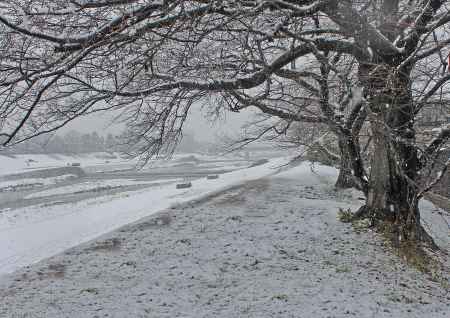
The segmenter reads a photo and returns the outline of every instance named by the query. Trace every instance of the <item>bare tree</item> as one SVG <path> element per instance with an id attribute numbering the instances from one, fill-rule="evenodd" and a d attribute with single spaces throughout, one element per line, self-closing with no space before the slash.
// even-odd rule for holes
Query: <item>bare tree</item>
<path id="1" fill-rule="evenodd" d="M 301 69 L 296 69 L 295 65 L 291 65 L 290 69 L 282 69 L 275 72 L 275 76 L 266 87 L 266 92 L 250 95 L 244 92 L 231 92 L 227 100 L 231 109 L 252 105 L 259 109 L 263 115 L 254 124 L 255 128 L 250 136 L 245 136 L 239 143 L 244 144 L 264 137 L 284 143 L 313 147 L 318 150 L 330 160 L 339 162 L 340 171 L 336 184 L 336 188 L 343 188 L 356 187 L 364 191 L 367 185 L 367 177 L 360 153 L 359 140 L 359 135 L 367 116 L 361 90 L 358 84 L 354 58 L 345 58 L 340 53 L 329 57 L 315 51 L 314 56 L 303 63 Z M 337 140 L 338 155 L 334 153 L 323 144 L 324 137 L 331 133 Z"/>
<path id="2" fill-rule="evenodd" d="M 437 101 L 447 98 L 445 87 L 450 75 L 444 72 L 449 41 L 450 14 L 445 0 L 414 0 L 340 1 L 336 0 L 210 1 L 149 1 L 143 0 L 61 1 L 9 0 L 0 5 L 1 40 L 0 81 L 0 135 L 5 146 L 58 128 L 77 117 L 88 113 L 115 109 L 130 126 L 129 137 L 138 155 L 149 156 L 170 151 L 178 141 L 190 108 L 203 103 L 237 112 L 250 106 L 289 122 L 324 123 L 338 138 L 345 155 L 344 161 L 368 198 L 359 215 L 370 218 L 373 222 L 388 221 L 395 225 L 396 237 L 418 242 L 428 238 L 420 223 L 419 200 L 434 181 L 424 180 L 422 172 L 438 158 L 448 143 L 450 128 L 444 126 L 434 140 L 420 150 L 416 141 L 415 120 L 429 100 Z M 361 159 L 357 132 L 365 120 L 369 122 L 372 136 L 370 172 Z M 355 92 L 355 77 L 362 92 L 360 101 L 352 102 Z M 447 161 L 439 164 L 440 173 L 449 168 Z M 343 107 L 349 111 L 346 116 L 342 114 Z"/>

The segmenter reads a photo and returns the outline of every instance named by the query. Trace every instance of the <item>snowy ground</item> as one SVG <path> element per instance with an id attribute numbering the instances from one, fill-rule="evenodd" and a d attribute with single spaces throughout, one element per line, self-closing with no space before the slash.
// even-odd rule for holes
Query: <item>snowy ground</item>
<path id="1" fill-rule="evenodd" d="M 249 167 L 262 157 L 256 153 L 243 159 L 239 154 L 222 156 L 199 154 L 176 154 L 172 160 L 154 160 L 143 169 L 137 169 L 137 162 L 123 159 L 117 154 L 111 153 L 92 153 L 88 154 L 70 156 L 64 155 L 24 155 L 8 156 L 0 155 L 0 212 L 33 206 L 43 205 L 48 206 L 66 204 L 74 204 L 83 200 L 106 196 L 117 195 L 123 192 L 135 191 L 155 186 L 162 183 L 175 182 L 181 179 L 192 180 L 204 177 L 209 174 L 219 174 Z M 76 164 L 81 166 L 71 166 Z"/>
<path id="2" fill-rule="evenodd" d="M 114 188 L 128 186 L 130 185 L 164 183 L 172 183 L 176 181 L 180 181 L 183 179 L 160 179 L 152 181 L 143 181 L 116 179 L 111 179 L 109 180 L 96 180 L 86 181 L 78 183 L 71 185 L 36 192 L 26 196 L 25 199 L 35 198 L 58 195 L 69 194 L 76 194 L 84 192 L 97 191 L 107 188 Z"/>
<path id="3" fill-rule="evenodd" d="M 0 175 L 7 175 L 15 173 L 21 173 L 40 169 L 60 167 L 70 165 L 75 163 L 79 163 L 83 166 L 93 166 L 91 167 L 99 166 L 101 167 L 123 165 L 131 168 L 136 162 L 121 158 L 119 154 L 114 153 L 112 154 L 100 152 L 98 153 L 93 153 L 77 155 L 63 155 L 59 154 L 49 155 L 32 154 L 10 155 L 8 156 L 4 155 L 0 155 Z"/>
<path id="4" fill-rule="evenodd" d="M 207 198 L 169 208 L 58 255 L 0 278 L 0 317 L 121 317 L 256 317 L 432 317 L 450 317 L 450 300 L 448 276 L 434 281 L 429 277 L 407 266 L 396 256 L 392 254 L 375 233 L 367 232 L 356 233 L 350 225 L 338 222 L 336 216 L 338 207 L 355 209 L 360 203 L 353 192 L 335 192 L 332 186 L 335 176 L 334 169 L 322 167 L 319 174 L 314 174 L 306 163 L 274 176 L 252 181 Z M 422 209 L 441 247 L 450 249 L 449 231 L 438 211 L 426 202 Z M 98 213 L 93 206 L 91 214 Z"/>
<path id="5" fill-rule="evenodd" d="M 204 178 L 192 181 L 192 187 L 188 189 L 176 189 L 175 184 L 159 185 L 146 189 L 129 192 L 120 192 L 112 195 L 100 196 L 68 204 L 57 201 L 46 201 L 41 204 L 15 209 L 6 209 L 0 212 L 0 274 L 10 272 L 20 267 L 38 261 L 124 225 L 167 208 L 174 204 L 184 202 L 217 192 L 245 181 L 252 180 L 274 173 L 279 166 L 287 163 L 286 159 L 275 159 L 266 164 L 255 167 L 223 174 L 216 180 L 208 180 Z M 63 194 L 70 190 L 75 192 L 82 188 L 87 188 L 82 184 L 48 190 L 44 195 Z M 43 192 L 38 192 L 31 195 L 39 197 Z"/>
<path id="6" fill-rule="evenodd" d="M 104 172 L 120 170 L 133 169 L 139 162 L 135 159 L 133 160 L 123 157 L 118 153 L 113 153 L 99 152 L 97 153 L 92 153 L 73 155 L 51 154 L 34 154 L 4 155 L 0 154 L 0 177 L 13 174 L 22 173 L 44 169 L 62 167 L 78 163 L 89 172 Z M 250 154 L 250 158 L 244 158 L 235 154 L 221 155 L 210 155 L 194 153 L 183 153 L 175 154 L 170 161 L 158 159 L 152 160 L 145 170 L 153 170 L 156 168 L 165 168 L 172 169 L 181 165 L 200 166 L 204 168 L 219 168 L 224 169 L 224 162 L 228 161 L 230 170 L 245 167 L 254 157 L 263 158 L 270 157 L 268 152 L 258 151 Z"/>
<path id="7" fill-rule="evenodd" d="M 0 192 L 15 191 L 19 189 L 38 187 L 49 185 L 52 185 L 63 182 L 68 180 L 77 178 L 76 175 L 69 174 L 65 174 L 60 176 L 47 178 L 25 178 L 21 179 L 4 181 L 0 181 Z"/>

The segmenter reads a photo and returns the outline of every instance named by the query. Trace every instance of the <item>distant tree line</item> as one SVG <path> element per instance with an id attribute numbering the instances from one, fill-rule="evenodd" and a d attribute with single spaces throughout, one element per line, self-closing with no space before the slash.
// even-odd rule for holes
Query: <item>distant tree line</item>
<path id="1" fill-rule="evenodd" d="M 82 133 L 72 130 L 63 135 L 55 134 L 51 136 L 47 135 L 42 135 L 37 137 L 4 149 L 0 153 L 7 154 L 73 154 L 99 152 L 119 152 L 126 151 L 128 146 L 124 141 L 122 134 L 115 135 L 109 132 L 106 136 L 101 135 L 96 131 L 89 133 Z M 195 139 L 193 135 L 189 134 L 184 134 L 179 146 L 178 151 L 183 152 L 195 152 L 200 150 L 205 147 Z"/>
<path id="2" fill-rule="evenodd" d="M 5 152 L 11 154 L 48 154 L 52 153 L 61 154 L 65 154 L 99 152 L 107 151 L 108 152 L 120 151 L 120 136 L 109 133 L 105 137 L 95 131 L 90 133 L 81 133 L 77 131 L 70 131 L 64 135 L 42 136 L 38 136 L 37 138 L 29 140 L 6 149 Z"/>

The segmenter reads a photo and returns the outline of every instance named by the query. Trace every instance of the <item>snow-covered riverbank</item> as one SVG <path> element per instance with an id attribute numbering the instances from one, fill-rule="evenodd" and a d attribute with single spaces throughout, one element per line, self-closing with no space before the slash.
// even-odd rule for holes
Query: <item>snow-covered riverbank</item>
<path id="1" fill-rule="evenodd" d="M 272 174 L 282 165 L 286 163 L 288 159 L 273 159 L 269 163 L 256 167 L 235 171 L 221 175 L 219 179 L 213 180 L 204 179 L 193 181 L 192 188 L 181 190 L 175 188 L 174 184 L 158 186 L 143 190 L 86 200 L 72 204 L 60 204 L 33 206 L 13 210 L 3 211 L 0 215 L 0 274 L 10 272 L 22 266 L 28 265 L 98 236 L 141 218 L 155 213 L 176 204 L 207 196 L 246 181 L 253 180 Z"/>
<path id="2" fill-rule="evenodd" d="M 404 318 L 408 317 L 447 318 L 450 313 L 450 297 L 444 277 L 434 281 L 428 276 L 409 267 L 387 249 L 380 238 L 373 232 L 356 233 L 351 226 L 337 221 L 336 215 L 339 207 L 356 209 L 360 204 L 357 193 L 347 191 L 337 192 L 332 189 L 336 170 L 322 166 L 313 172 L 306 163 L 295 168 L 270 177 L 258 179 L 255 172 L 247 175 L 247 180 L 254 180 L 207 199 L 178 205 L 129 225 L 0 279 L 0 317 L 114 317 L 193 317 L 258 317 L 389 317 Z M 438 210 L 426 202 L 422 207 L 433 233 L 444 248 L 450 248 L 450 241 Z M 203 180 L 210 193 L 215 190 Z M 121 209 L 134 209 L 124 204 Z"/>

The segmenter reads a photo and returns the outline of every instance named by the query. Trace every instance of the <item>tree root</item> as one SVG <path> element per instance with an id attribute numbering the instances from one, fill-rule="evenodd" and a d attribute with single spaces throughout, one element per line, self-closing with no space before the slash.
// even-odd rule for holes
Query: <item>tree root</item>
<path id="1" fill-rule="evenodd" d="M 440 248 L 432 237 L 421 224 L 411 227 L 406 226 L 408 225 L 396 224 L 394 216 L 392 212 L 386 210 L 380 211 L 374 211 L 365 205 L 359 208 L 354 214 L 351 221 L 355 221 L 363 219 L 370 219 L 370 226 L 376 228 L 381 232 L 388 235 L 394 246 L 399 247 L 404 241 L 417 245 L 424 245 L 433 251 L 438 251 Z"/>

